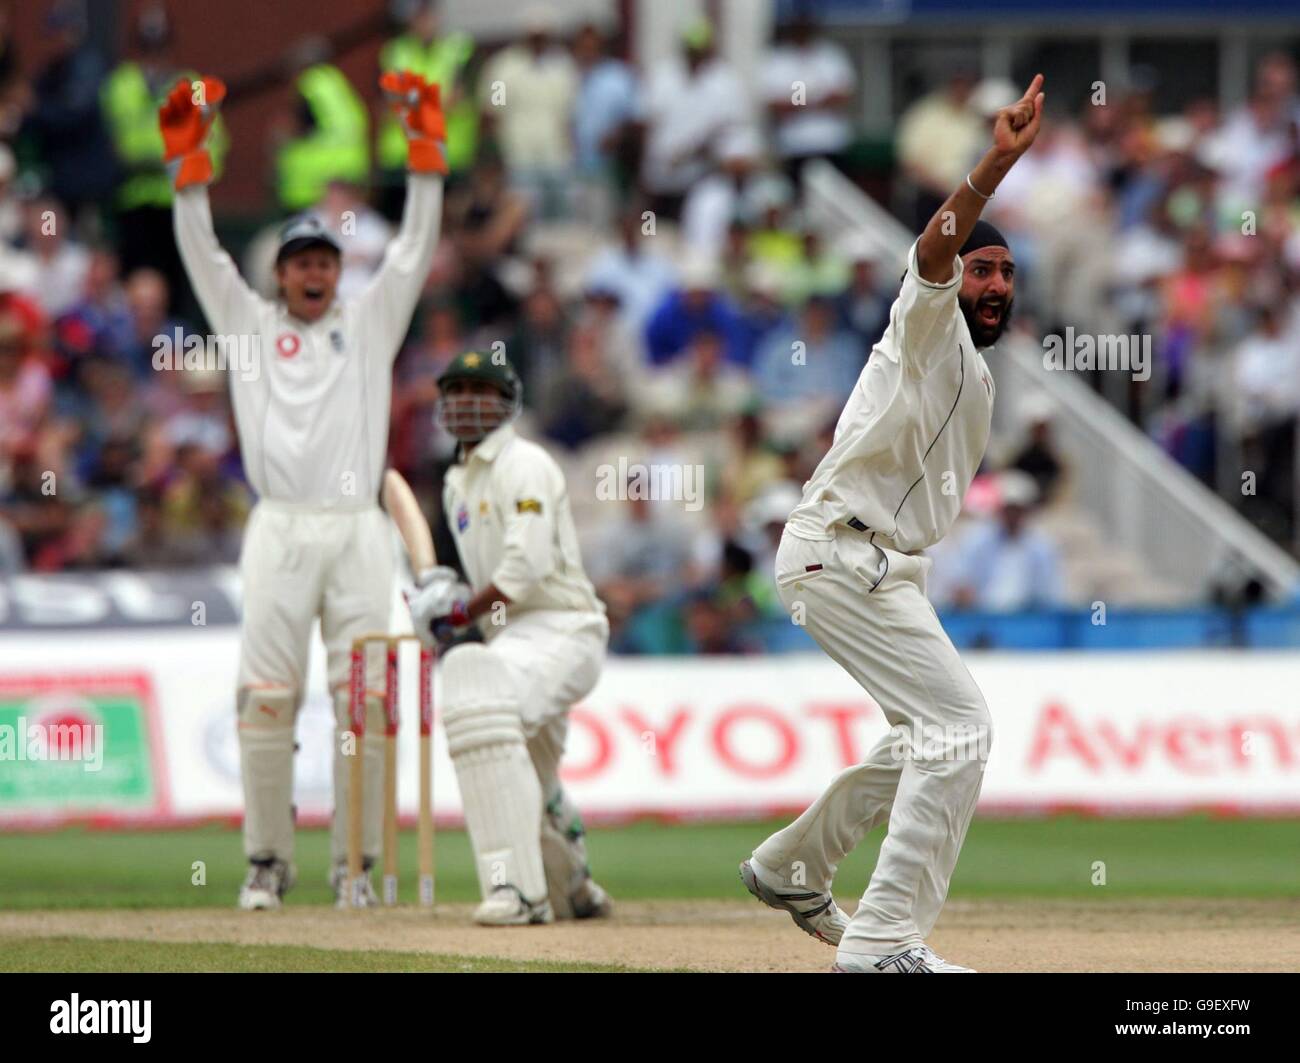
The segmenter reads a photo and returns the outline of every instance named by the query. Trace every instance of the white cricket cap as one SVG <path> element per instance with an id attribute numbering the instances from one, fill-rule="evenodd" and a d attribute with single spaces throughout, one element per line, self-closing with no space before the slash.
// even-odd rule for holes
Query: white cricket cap
<path id="1" fill-rule="evenodd" d="M 1019 470 L 1006 470 L 999 475 L 999 492 L 1002 505 L 1029 508 L 1037 502 L 1039 495 L 1037 484 L 1033 477 Z"/>
<path id="2" fill-rule="evenodd" d="M 710 256 L 694 252 L 683 261 L 680 271 L 680 287 L 684 290 L 714 290 L 719 286 L 719 269 L 716 260 Z"/>

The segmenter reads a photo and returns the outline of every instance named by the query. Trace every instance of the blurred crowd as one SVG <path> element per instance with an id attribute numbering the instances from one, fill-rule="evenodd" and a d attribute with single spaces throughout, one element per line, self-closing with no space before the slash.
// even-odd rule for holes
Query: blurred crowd
<path id="1" fill-rule="evenodd" d="M 443 27 L 438 3 L 403 3 L 379 64 L 420 70 L 442 83 L 451 161 L 441 245 L 408 341 L 396 364 L 390 456 L 435 513 L 452 442 L 435 424 L 438 372 L 460 350 L 503 348 L 524 378 L 526 430 L 546 440 L 565 466 L 586 559 L 624 652 L 756 653 L 788 638 L 770 576 L 781 525 L 831 438 L 837 413 L 886 323 L 899 278 L 870 248 L 806 224 L 800 184 L 803 163 L 820 158 L 851 174 L 859 80 L 845 50 L 805 16 L 780 24 L 751 84 L 723 58 L 706 19 L 682 26 L 671 54 L 644 70 L 624 59 L 622 41 L 601 27 L 563 25 L 551 7 L 527 8 L 520 38 L 493 49 Z M 223 381 L 214 371 L 155 371 L 155 339 L 203 332 L 177 264 L 170 229 L 170 194 L 152 112 L 184 67 L 162 4 L 146 4 L 116 65 L 87 43 L 84 7 L 57 0 L 46 17 L 61 50 L 31 81 L 20 78 L 0 7 L 0 572 L 233 562 L 249 505 Z M 1050 111 L 1038 142 L 999 190 L 987 213 L 1009 237 L 1021 266 L 1020 328 L 1152 333 L 1156 371 L 1146 384 L 1098 385 L 1197 474 L 1226 489 L 1223 469 L 1259 469 L 1254 518 L 1286 536 L 1300 377 L 1300 182 L 1294 64 L 1277 54 L 1260 62 L 1250 103 L 1224 116 L 1206 99 L 1173 116 L 1152 114 L 1150 87 L 1137 82 L 1071 115 Z M 344 234 L 344 297 L 377 268 L 401 210 L 401 144 L 375 102 L 363 100 L 319 45 L 295 48 L 294 113 L 275 120 L 267 161 L 280 212 L 311 209 Z M 1051 441 L 1051 410 L 1037 411 L 972 488 L 960 534 L 936 554 L 931 592 L 940 608 L 1049 609 L 1070 600 L 1058 545 L 1038 519 L 1060 496 L 1069 471 Z M 899 117 L 891 207 L 910 224 L 922 221 L 963 176 L 1014 88 L 957 69 Z M 269 286 L 272 225 L 240 253 L 251 283 Z M 616 469 L 617 498 L 598 493 Z"/>

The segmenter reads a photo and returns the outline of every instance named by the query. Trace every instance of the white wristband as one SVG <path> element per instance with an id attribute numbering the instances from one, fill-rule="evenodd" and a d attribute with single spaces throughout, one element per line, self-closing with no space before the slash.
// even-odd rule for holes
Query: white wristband
<path id="1" fill-rule="evenodd" d="M 983 200 L 988 201 L 993 198 L 993 194 L 986 195 L 978 190 L 971 182 L 969 172 L 965 179 L 968 186 L 972 192 L 973 192 Z"/>

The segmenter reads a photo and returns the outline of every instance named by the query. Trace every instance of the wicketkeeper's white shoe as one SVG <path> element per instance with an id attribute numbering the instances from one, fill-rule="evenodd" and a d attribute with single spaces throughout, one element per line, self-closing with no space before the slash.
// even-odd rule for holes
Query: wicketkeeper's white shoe
<path id="1" fill-rule="evenodd" d="M 242 910 L 274 910 L 281 908 L 283 895 L 293 886 L 295 876 L 292 866 L 280 860 L 259 860 L 251 863 L 239 894 L 238 907 Z"/>
<path id="2" fill-rule="evenodd" d="M 773 874 L 751 858 L 740 864 L 740 877 L 747 890 L 760 901 L 772 908 L 788 912 L 798 927 L 807 933 L 832 946 L 838 946 L 849 921 L 847 916 L 835 903 L 831 894 L 783 887 L 770 880 Z"/>
<path id="3" fill-rule="evenodd" d="M 546 924 L 554 921 L 553 909 L 548 899 L 533 903 L 526 900 L 517 888 L 507 885 L 496 888 L 478 907 L 473 914 L 473 922 L 483 926 L 518 926 Z"/>
<path id="4" fill-rule="evenodd" d="M 973 969 L 963 967 L 946 961 L 926 945 L 922 944 L 893 954 L 876 956 L 839 952 L 832 970 L 837 973 L 975 973 Z"/>
<path id="5" fill-rule="evenodd" d="M 345 862 L 334 864 L 329 875 L 329 883 L 335 892 L 337 908 L 344 909 L 356 907 L 367 908 L 379 906 L 379 900 L 370 878 L 370 871 L 374 861 L 366 860 L 363 865 L 363 874 L 359 884 L 353 884 Z"/>

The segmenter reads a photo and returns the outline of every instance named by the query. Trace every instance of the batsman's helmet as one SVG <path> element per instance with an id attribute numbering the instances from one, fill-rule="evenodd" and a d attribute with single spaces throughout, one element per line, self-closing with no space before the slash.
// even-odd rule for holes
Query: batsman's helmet
<path id="1" fill-rule="evenodd" d="M 496 388 L 511 405 L 517 407 L 522 404 L 522 384 L 517 373 L 504 354 L 495 352 L 488 354 L 470 350 L 455 357 L 438 379 L 439 389 L 454 381 L 476 381 L 485 382 Z"/>

